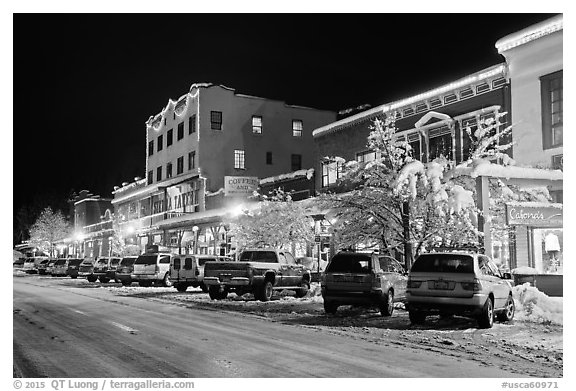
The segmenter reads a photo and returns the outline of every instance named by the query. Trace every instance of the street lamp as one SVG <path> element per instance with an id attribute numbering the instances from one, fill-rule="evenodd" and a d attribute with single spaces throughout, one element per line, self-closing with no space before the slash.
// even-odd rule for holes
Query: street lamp
<path id="1" fill-rule="evenodd" d="M 196 254 L 197 252 L 197 247 L 198 235 L 199 227 L 197 226 L 193 226 L 192 230 L 194 234 L 194 239 L 193 254 Z"/>

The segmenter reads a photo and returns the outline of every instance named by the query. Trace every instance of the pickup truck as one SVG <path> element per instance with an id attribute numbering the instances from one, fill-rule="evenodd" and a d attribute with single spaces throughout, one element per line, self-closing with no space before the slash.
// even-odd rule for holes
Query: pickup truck
<path id="1" fill-rule="evenodd" d="M 291 253 L 278 249 L 270 248 L 268 249 L 248 249 L 241 252 L 238 262 L 206 262 L 204 269 L 204 283 L 208 288 L 209 295 L 212 300 L 220 300 L 226 298 L 229 292 L 233 291 L 240 296 L 246 293 L 253 293 L 256 299 L 262 301 L 270 301 L 274 290 L 296 290 L 296 297 L 303 297 L 309 291 L 311 278 L 309 270 L 298 264 Z"/>

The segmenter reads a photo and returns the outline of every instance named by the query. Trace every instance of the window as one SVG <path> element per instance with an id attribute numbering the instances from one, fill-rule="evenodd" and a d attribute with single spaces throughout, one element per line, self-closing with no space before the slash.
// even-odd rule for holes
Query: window
<path id="1" fill-rule="evenodd" d="M 173 142 L 173 129 L 169 129 L 167 133 L 167 147 L 171 146 Z"/>
<path id="2" fill-rule="evenodd" d="M 291 157 L 291 167 L 292 171 L 297 171 L 302 169 L 302 156 L 299 154 L 292 154 Z"/>
<path id="3" fill-rule="evenodd" d="M 181 140 L 184 136 L 184 122 L 182 122 L 178 124 L 177 136 L 177 140 Z"/>
<path id="4" fill-rule="evenodd" d="M 361 163 L 363 163 L 375 160 L 377 157 L 380 158 L 379 153 L 378 154 L 374 151 L 364 151 L 362 152 L 356 153 L 356 160 Z"/>
<path id="5" fill-rule="evenodd" d="M 237 169 L 245 169 L 245 151 L 243 150 L 234 150 L 234 168 Z"/>
<path id="6" fill-rule="evenodd" d="M 342 173 L 342 163 L 334 161 L 328 161 L 322 163 L 322 187 L 326 187 L 335 184 L 340 177 Z"/>
<path id="7" fill-rule="evenodd" d="M 272 161 L 272 152 L 266 152 L 266 164 L 269 165 L 273 164 Z"/>
<path id="8" fill-rule="evenodd" d="M 153 172 L 151 169 L 149 172 L 148 170 L 147 180 L 147 184 L 150 185 L 153 183 Z"/>
<path id="9" fill-rule="evenodd" d="M 547 149 L 563 145 L 563 70 L 552 74 L 541 77 L 542 116 L 543 148 Z"/>
<path id="10" fill-rule="evenodd" d="M 413 133 L 408 135 L 407 137 L 407 141 L 410 147 L 409 155 L 413 158 L 420 161 L 422 160 L 421 151 L 421 143 L 420 134 L 418 131 L 417 133 Z"/>
<path id="11" fill-rule="evenodd" d="M 185 258 L 184 269 L 187 270 L 192 270 L 192 264 L 193 266 L 192 259 L 193 258 Z"/>
<path id="12" fill-rule="evenodd" d="M 173 265 L 173 269 L 176 270 L 180 270 L 181 268 L 181 263 L 180 258 L 174 258 Z"/>
<path id="13" fill-rule="evenodd" d="M 157 170 L 157 182 L 161 181 L 162 179 L 162 167 L 158 167 Z"/>
<path id="14" fill-rule="evenodd" d="M 157 151 L 161 151 L 163 148 L 163 135 L 159 135 L 161 136 L 158 136 L 157 143 Z"/>
<path id="15" fill-rule="evenodd" d="M 442 126 L 442 127 L 429 130 L 428 160 L 431 161 L 436 158 L 443 156 L 449 160 L 453 160 L 452 153 L 452 132 L 448 126 Z"/>
<path id="16" fill-rule="evenodd" d="M 188 155 L 188 170 L 191 170 L 195 168 L 195 155 L 196 155 L 195 151 L 190 151 Z"/>
<path id="17" fill-rule="evenodd" d="M 261 134 L 262 132 L 263 125 L 262 124 L 262 116 L 252 116 L 252 129 L 254 134 Z"/>
<path id="18" fill-rule="evenodd" d="M 211 117 L 210 115 L 211 123 L 211 129 L 214 130 L 222 130 L 222 112 L 218 111 L 211 111 Z"/>
<path id="19" fill-rule="evenodd" d="M 196 116 L 195 114 L 188 118 L 189 123 L 188 124 L 189 130 L 189 134 L 191 134 L 195 132 L 196 130 Z"/>
<path id="20" fill-rule="evenodd" d="M 148 156 L 149 156 L 153 155 L 154 151 L 154 141 L 152 140 L 153 141 L 149 141 L 148 148 Z"/>
<path id="21" fill-rule="evenodd" d="M 563 172 L 563 156 L 561 153 L 560 155 L 556 155 L 552 156 L 552 168 L 555 169 L 562 170 Z"/>
<path id="22" fill-rule="evenodd" d="M 168 163 L 166 167 L 166 177 L 167 179 L 172 177 L 172 163 Z"/>
<path id="23" fill-rule="evenodd" d="M 301 137 L 302 135 L 303 125 L 303 121 L 301 120 L 293 120 L 292 123 L 293 137 Z"/>
<path id="24" fill-rule="evenodd" d="M 184 169 L 184 156 L 177 158 L 177 174 L 182 174 Z"/>

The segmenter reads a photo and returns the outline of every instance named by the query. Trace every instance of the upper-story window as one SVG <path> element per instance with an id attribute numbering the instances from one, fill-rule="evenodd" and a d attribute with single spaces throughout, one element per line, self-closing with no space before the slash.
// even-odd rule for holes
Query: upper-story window
<path id="1" fill-rule="evenodd" d="M 292 126 L 293 136 L 296 137 L 300 137 L 302 136 L 303 126 L 303 121 L 301 120 L 292 120 Z"/>
<path id="2" fill-rule="evenodd" d="M 188 118 L 189 135 L 195 132 L 196 130 L 196 114 L 195 114 Z"/>
<path id="3" fill-rule="evenodd" d="M 178 141 L 182 139 L 183 139 L 184 135 L 184 122 L 182 122 L 178 124 L 177 133 L 177 139 Z"/>
<path id="4" fill-rule="evenodd" d="M 266 152 L 266 163 L 267 165 L 271 165 L 273 164 L 272 161 L 272 152 Z"/>
<path id="5" fill-rule="evenodd" d="M 336 183 L 339 178 L 341 177 L 342 173 L 342 163 L 337 161 L 326 161 L 322 163 L 322 187 L 326 187 Z"/>
<path id="6" fill-rule="evenodd" d="M 563 146 L 563 71 L 559 71 L 554 73 L 541 77 L 542 115 L 543 148 L 546 149 Z"/>
<path id="7" fill-rule="evenodd" d="M 149 172 L 148 170 L 147 180 L 147 184 L 150 185 L 153 183 L 153 172 L 151 169 Z"/>
<path id="8" fill-rule="evenodd" d="M 254 134 L 262 134 L 263 127 L 262 122 L 262 116 L 252 116 L 252 130 Z"/>
<path id="9" fill-rule="evenodd" d="M 300 154 L 292 154 L 291 157 L 291 170 L 293 171 L 297 171 L 302 169 L 302 155 Z"/>
<path id="10" fill-rule="evenodd" d="M 422 150 L 421 145 L 421 141 L 420 132 L 416 132 L 407 135 L 407 140 L 408 144 L 410 147 L 410 149 L 408 153 L 413 159 L 421 161 L 422 159 L 421 152 Z"/>
<path id="11" fill-rule="evenodd" d="M 370 151 L 365 151 L 357 153 L 356 154 L 356 160 L 361 163 L 364 163 L 375 160 L 376 158 L 380 158 L 380 154 L 375 151 L 368 150 Z"/>
<path id="12" fill-rule="evenodd" d="M 211 117 L 210 115 L 211 125 L 211 129 L 214 130 L 222 130 L 222 112 L 218 111 L 211 111 Z"/>
<path id="13" fill-rule="evenodd" d="M 154 151 L 154 142 L 152 139 L 150 142 L 149 140 L 148 147 L 148 156 L 149 156 L 153 155 Z"/>
<path id="14" fill-rule="evenodd" d="M 157 151 L 161 151 L 163 148 L 163 135 L 159 135 L 157 139 Z"/>
<path id="15" fill-rule="evenodd" d="M 184 156 L 182 156 L 177 159 L 177 174 L 182 174 L 184 170 Z"/>
<path id="16" fill-rule="evenodd" d="M 162 180 L 162 166 L 158 167 L 157 166 L 157 170 L 156 181 L 159 182 Z"/>
<path id="17" fill-rule="evenodd" d="M 169 129 L 167 133 L 167 147 L 171 146 L 173 142 L 173 129 Z"/>
<path id="18" fill-rule="evenodd" d="M 468 160 L 471 156 L 472 151 L 477 147 L 478 140 L 477 137 L 478 126 L 485 128 L 492 126 L 493 128 L 489 133 L 481 137 L 489 137 L 494 135 L 500 131 L 499 126 L 494 126 L 496 118 L 495 113 L 487 113 L 485 114 L 479 115 L 462 119 L 460 125 L 462 136 L 462 161 Z"/>
<path id="19" fill-rule="evenodd" d="M 195 168 L 195 161 L 196 153 L 195 151 L 191 151 L 188 155 L 188 170 L 191 170 Z"/>
<path id="20" fill-rule="evenodd" d="M 171 163 L 167 163 L 166 168 L 166 177 L 167 179 L 172 177 L 172 163 L 170 162 Z"/>
<path id="21" fill-rule="evenodd" d="M 234 168 L 237 169 L 245 169 L 245 151 L 243 150 L 234 150 Z"/>

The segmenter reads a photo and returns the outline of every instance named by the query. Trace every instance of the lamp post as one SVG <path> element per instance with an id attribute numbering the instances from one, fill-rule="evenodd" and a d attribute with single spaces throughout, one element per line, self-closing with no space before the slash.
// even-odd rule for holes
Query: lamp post
<path id="1" fill-rule="evenodd" d="M 196 254 L 197 252 L 197 247 L 198 235 L 199 227 L 197 226 L 193 226 L 192 230 L 194 234 L 194 241 L 193 250 L 193 254 Z"/>

